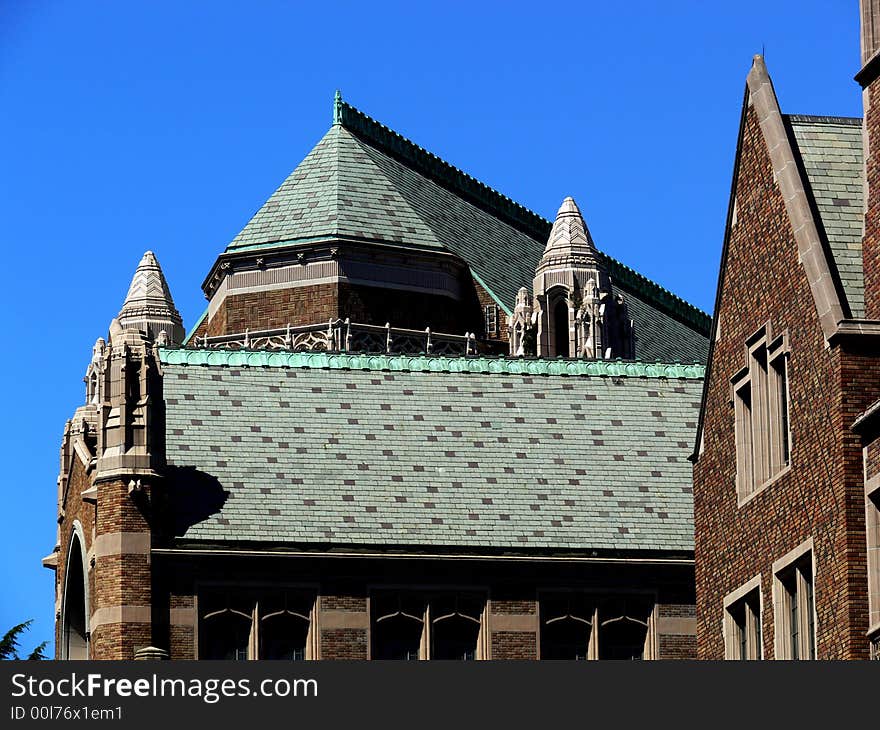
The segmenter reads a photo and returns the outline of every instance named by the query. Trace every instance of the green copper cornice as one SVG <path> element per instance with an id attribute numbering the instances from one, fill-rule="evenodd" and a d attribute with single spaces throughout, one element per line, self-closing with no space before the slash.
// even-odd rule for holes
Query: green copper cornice
<path id="1" fill-rule="evenodd" d="M 258 351 L 251 350 L 173 349 L 161 348 L 159 354 L 161 363 L 171 365 L 335 369 L 410 372 L 435 372 L 555 376 L 632 377 L 686 379 L 700 380 L 704 377 L 705 367 L 697 364 L 663 363 L 648 363 L 635 361 L 462 357 L 349 354 L 345 353 Z"/>

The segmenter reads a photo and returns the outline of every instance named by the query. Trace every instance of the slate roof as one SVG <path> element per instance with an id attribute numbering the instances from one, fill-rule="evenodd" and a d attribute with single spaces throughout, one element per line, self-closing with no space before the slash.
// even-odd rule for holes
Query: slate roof
<path id="1" fill-rule="evenodd" d="M 693 550 L 691 466 L 687 459 L 697 421 L 703 368 L 618 362 L 374 356 L 162 349 L 170 489 L 178 514 L 191 516 L 177 527 L 178 539 L 201 542 L 453 548 L 528 551 L 568 550 L 686 552 Z"/>
<path id="2" fill-rule="evenodd" d="M 463 259 L 504 310 L 510 313 L 520 286 L 530 286 L 551 230 L 551 223 L 421 148 L 347 104 L 337 100 L 333 126 L 227 247 L 227 252 L 282 246 L 295 242 L 339 237 L 450 251 Z M 637 353 L 641 360 L 705 361 L 708 349 L 709 316 L 620 263 L 602 254 L 615 286 L 624 293 L 636 323 Z"/>
<path id="3" fill-rule="evenodd" d="M 861 119 L 850 118 L 789 115 L 788 118 L 820 217 L 852 316 L 859 318 L 864 317 L 864 283 L 861 242 L 863 230 L 864 200 L 863 193 L 863 148 Z"/>

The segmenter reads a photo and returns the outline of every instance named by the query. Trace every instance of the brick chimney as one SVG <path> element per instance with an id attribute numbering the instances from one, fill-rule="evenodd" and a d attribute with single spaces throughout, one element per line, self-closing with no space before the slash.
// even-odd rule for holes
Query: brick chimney
<path id="1" fill-rule="evenodd" d="M 868 319 L 880 320 L 880 52 L 880 0 L 860 0 L 861 20 L 861 57 L 862 67 L 856 77 L 863 90 L 863 105 L 864 109 L 863 134 L 866 185 L 865 198 L 866 203 L 863 248 L 863 262 L 865 285 L 865 312 Z"/>

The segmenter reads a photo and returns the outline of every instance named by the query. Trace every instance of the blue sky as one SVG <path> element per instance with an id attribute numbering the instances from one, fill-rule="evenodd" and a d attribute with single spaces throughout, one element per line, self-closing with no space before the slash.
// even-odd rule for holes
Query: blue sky
<path id="1" fill-rule="evenodd" d="M 859 66 L 857 3 L 813 0 L 760 0 L 549 4 L 506 2 L 381 3 L 205 2 L 81 2 L 8 0 L 0 5 L 0 233 L 3 273 L 2 330 L 6 343 L 0 365 L 6 405 L 0 429 L 6 455 L 0 489 L 0 586 L 0 632 L 27 617 L 36 621 L 26 644 L 53 637 L 53 576 L 39 562 L 54 547 L 58 451 L 64 422 L 85 397 L 82 379 L 94 343 L 119 309 L 135 267 L 145 249 L 156 251 L 187 327 L 197 319 L 206 304 L 199 286 L 217 255 L 329 127 L 334 89 L 356 107 L 547 218 L 567 194 L 575 196 L 599 247 L 707 311 L 712 309 L 744 82 L 754 54 L 763 50 L 784 112 L 860 116 L 861 95 L 852 77 Z"/>

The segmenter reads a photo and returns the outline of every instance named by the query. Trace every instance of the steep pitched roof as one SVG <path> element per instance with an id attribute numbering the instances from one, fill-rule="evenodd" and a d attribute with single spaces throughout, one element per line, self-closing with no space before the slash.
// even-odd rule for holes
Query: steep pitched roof
<path id="1" fill-rule="evenodd" d="M 864 280 L 862 264 L 862 239 L 864 219 L 863 166 L 863 147 L 861 119 L 796 115 L 787 115 L 786 120 L 790 124 L 816 206 L 852 316 L 859 318 L 864 317 Z"/>
<path id="2" fill-rule="evenodd" d="M 702 367 L 606 362 L 332 355 L 317 353 L 289 353 L 161 350 L 167 411 L 167 451 L 172 492 L 181 503 L 205 504 L 196 478 L 226 492 L 213 513 L 201 513 L 177 530 L 183 540 L 348 545 L 425 546 L 495 550 L 573 550 L 683 552 L 692 551 L 691 469 L 686 459 L 696 420 Z"/>
<path id="3" fill-rule="evenodd" d="M 332 237 L 343 237 L 450 251 L 464 260 L 500 306 L 509 312 L 519 288 L 530 283 L 551 231 L 551 223 L 406 139 L 337 98 L 334 110 L 334 125 L 228 246 L 227 252 L 282 246 L 293 242 Z M 709 319 L 704 313 L 627 267 L 601 253 L 615 285 L 631 298 L 630 311 L 636 320 L 637 353 L 645 360 L 706 360 Z"/>
<path id="4" fill-rule="evenodd" d="M 862 154 L 860 135 L 855 134 L 858 120 L 830 117 L 783 116 L 763 56 L 756 55 L 746 81 L 716 293 L 712 328 L 698 425 L 692 459 L 699 458 L 709 385 L 713 375 L 713 356 L 718 329 L 717 320 L 726 273 L 729 242 L 736 211 L 737 184 L 748 110 L 754 108 L 797 245 L 799 258 L 810 287 L 823 335 L 827 341 L 836 335 L 840 324 L 850 314 L 863 310 L 864 286 L 861 270 L 861 207 L 863 199 L 860 162 Z"/>

